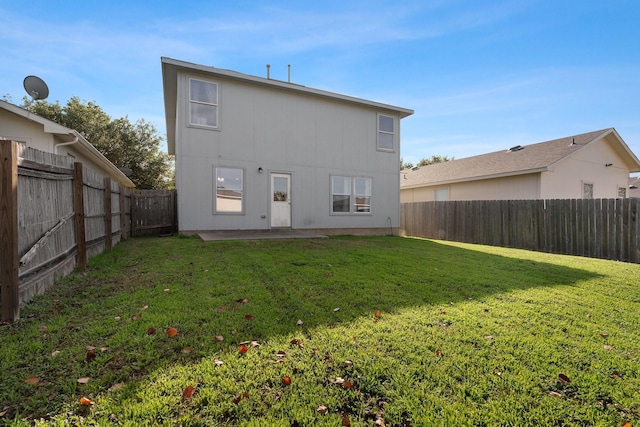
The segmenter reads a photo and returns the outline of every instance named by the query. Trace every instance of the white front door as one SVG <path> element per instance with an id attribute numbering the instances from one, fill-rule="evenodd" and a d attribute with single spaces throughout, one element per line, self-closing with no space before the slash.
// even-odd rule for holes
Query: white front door
<path id="1" fill-rule="evenodd" d="M 291 174 L 275 173 L 271 173 L 271 227 L 291 227 Z"/>

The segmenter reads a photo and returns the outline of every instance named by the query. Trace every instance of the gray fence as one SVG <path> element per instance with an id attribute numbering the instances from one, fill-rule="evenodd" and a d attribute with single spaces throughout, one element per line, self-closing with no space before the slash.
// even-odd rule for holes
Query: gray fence
<path id="1" fill-rule="evenodd" d="M 500 201 L 461 201 L 406 203 L 401 204 L 401 228 L 403 235 L 525 249 L 547 252 L 640 263 L 640 227 L 638 221 L 639 199 L 620 199 L 524 200 Z"/>
<path id="2" fill-rule="evenodd" d="M 84 167 L 67 156 L 60 156 L 25 147 L 13 141 L 0 140 L 0 301 L 2 305 L 2 321 L 12 322 L 19 317 L 19 305 L 51 286 L 56 278 L 66 275 L 77 266 L 84 267 L 88 258 L 110 248 L 130 233 L 130 191 L 117 183 Z"/>

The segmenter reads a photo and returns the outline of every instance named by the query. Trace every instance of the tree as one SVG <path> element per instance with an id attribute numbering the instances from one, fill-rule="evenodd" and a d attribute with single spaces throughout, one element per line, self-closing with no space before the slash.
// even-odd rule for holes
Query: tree
<path id="1" fill-rule="evenodd" d="M 32 112 L 78 132 L 117 167 L 131 170 L 129 177 L 138 189 L 164 189 L 172 186 L 172 161 L 170 156 L 159 150 L 162 139 L 154 125 L 142 119 L 132 123 L 127 116 L 113 120 L 94 102 L 81 101 L 78 97 L 73 97 L 63 106 L 58 101 L 51 103 L 44 101 L 33 101 L 23 97 L 24 108 Z"/>
<path id="2" fill-rule="evenodd" d="M 406 164 L 403 160 L 403 158 L 401 158 L 400 161 L 400 169 L 402 170 L 406 169 L 410 169 L 414 166 L 412 162 L 406 162 Z"/>
<path id="3" fill-rule="evenodd" d="M 453 157 L 449 158 L 448 156 L 432 155 L 431 158 L 422 158 L 417 164 L 417 166 L 422 167 L 420 166 L 425 166 L 437 163 L 440 163 L 450 161 L 455 159 Z"/>

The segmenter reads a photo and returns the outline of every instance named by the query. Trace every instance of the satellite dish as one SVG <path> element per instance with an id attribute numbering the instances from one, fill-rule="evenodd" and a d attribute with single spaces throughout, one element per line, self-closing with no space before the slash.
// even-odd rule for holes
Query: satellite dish
<path id="1" fill-rule="evenodd" d="M 36 76 L 30 75 L 25 78 L 23 84 L 26 91 L 34 100 L 42 100 L 47 98 L 49 94 L 49 90 L 45 82 L 40 78 Z"/>

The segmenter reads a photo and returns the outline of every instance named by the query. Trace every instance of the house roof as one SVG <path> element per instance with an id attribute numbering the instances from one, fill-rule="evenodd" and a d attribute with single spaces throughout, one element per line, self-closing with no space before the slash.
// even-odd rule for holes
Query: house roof
<path id="1" fill-rule="evenodd" d="M 628 197 L 639 198 L 640 198 L 640 176 L 635 176 L 637 177 L 630 177 L 629 180 L 629 186 Z"/>
<path id="2" fill-rule="evenodd" d="M 614 128 L 609 128 L 591 132 L 524 146 L 518 146 L 495 152 L 426 166 L 402 171 L 401 188 L 409 188 L 427 185 L 441 185 L 466 181 L 471 181 L 543 172 L 552 169 L 555 164 L 588 145 L 607 137 L 613 149 L 623 158 L 630 168 L 630 172 L 640 171 L 640 162 L 622 139 Z"/>
<path id="3" fill-rule="evenodd" d="M 175 154 L 175 142 L 177 95 L 177 74 L 179 70 L 202 73 L 252 84 L 274 88 L 281 90 L 305 94 L 374 108 L 399 114 L 401 119 L 413 114 L 413 110 L 405 108 L 335 93 L 312 88 L 301 85 L 274 79 L 264 78 L 248 75 L 229 70 L 196 64 L 164 57 L 161 60 L 162 67 L 163 83 L 168 150 L 169 154 Z"/>
<path id="4" fill-rule="evenodd" d="M 114 178 L 119 182 L 127 187 L 135 187 L 135 185 L 125 174 L 112 163 L 88 141 L 80 134 L 76 131 L 63 126 L 10 103 L 0 100 L 0 107 L 8 111 L 33 122 L 41 124 L 44 132 L 56 135 L 65 143 L 72 143 L 77 151 L 101 166 Z"/>

